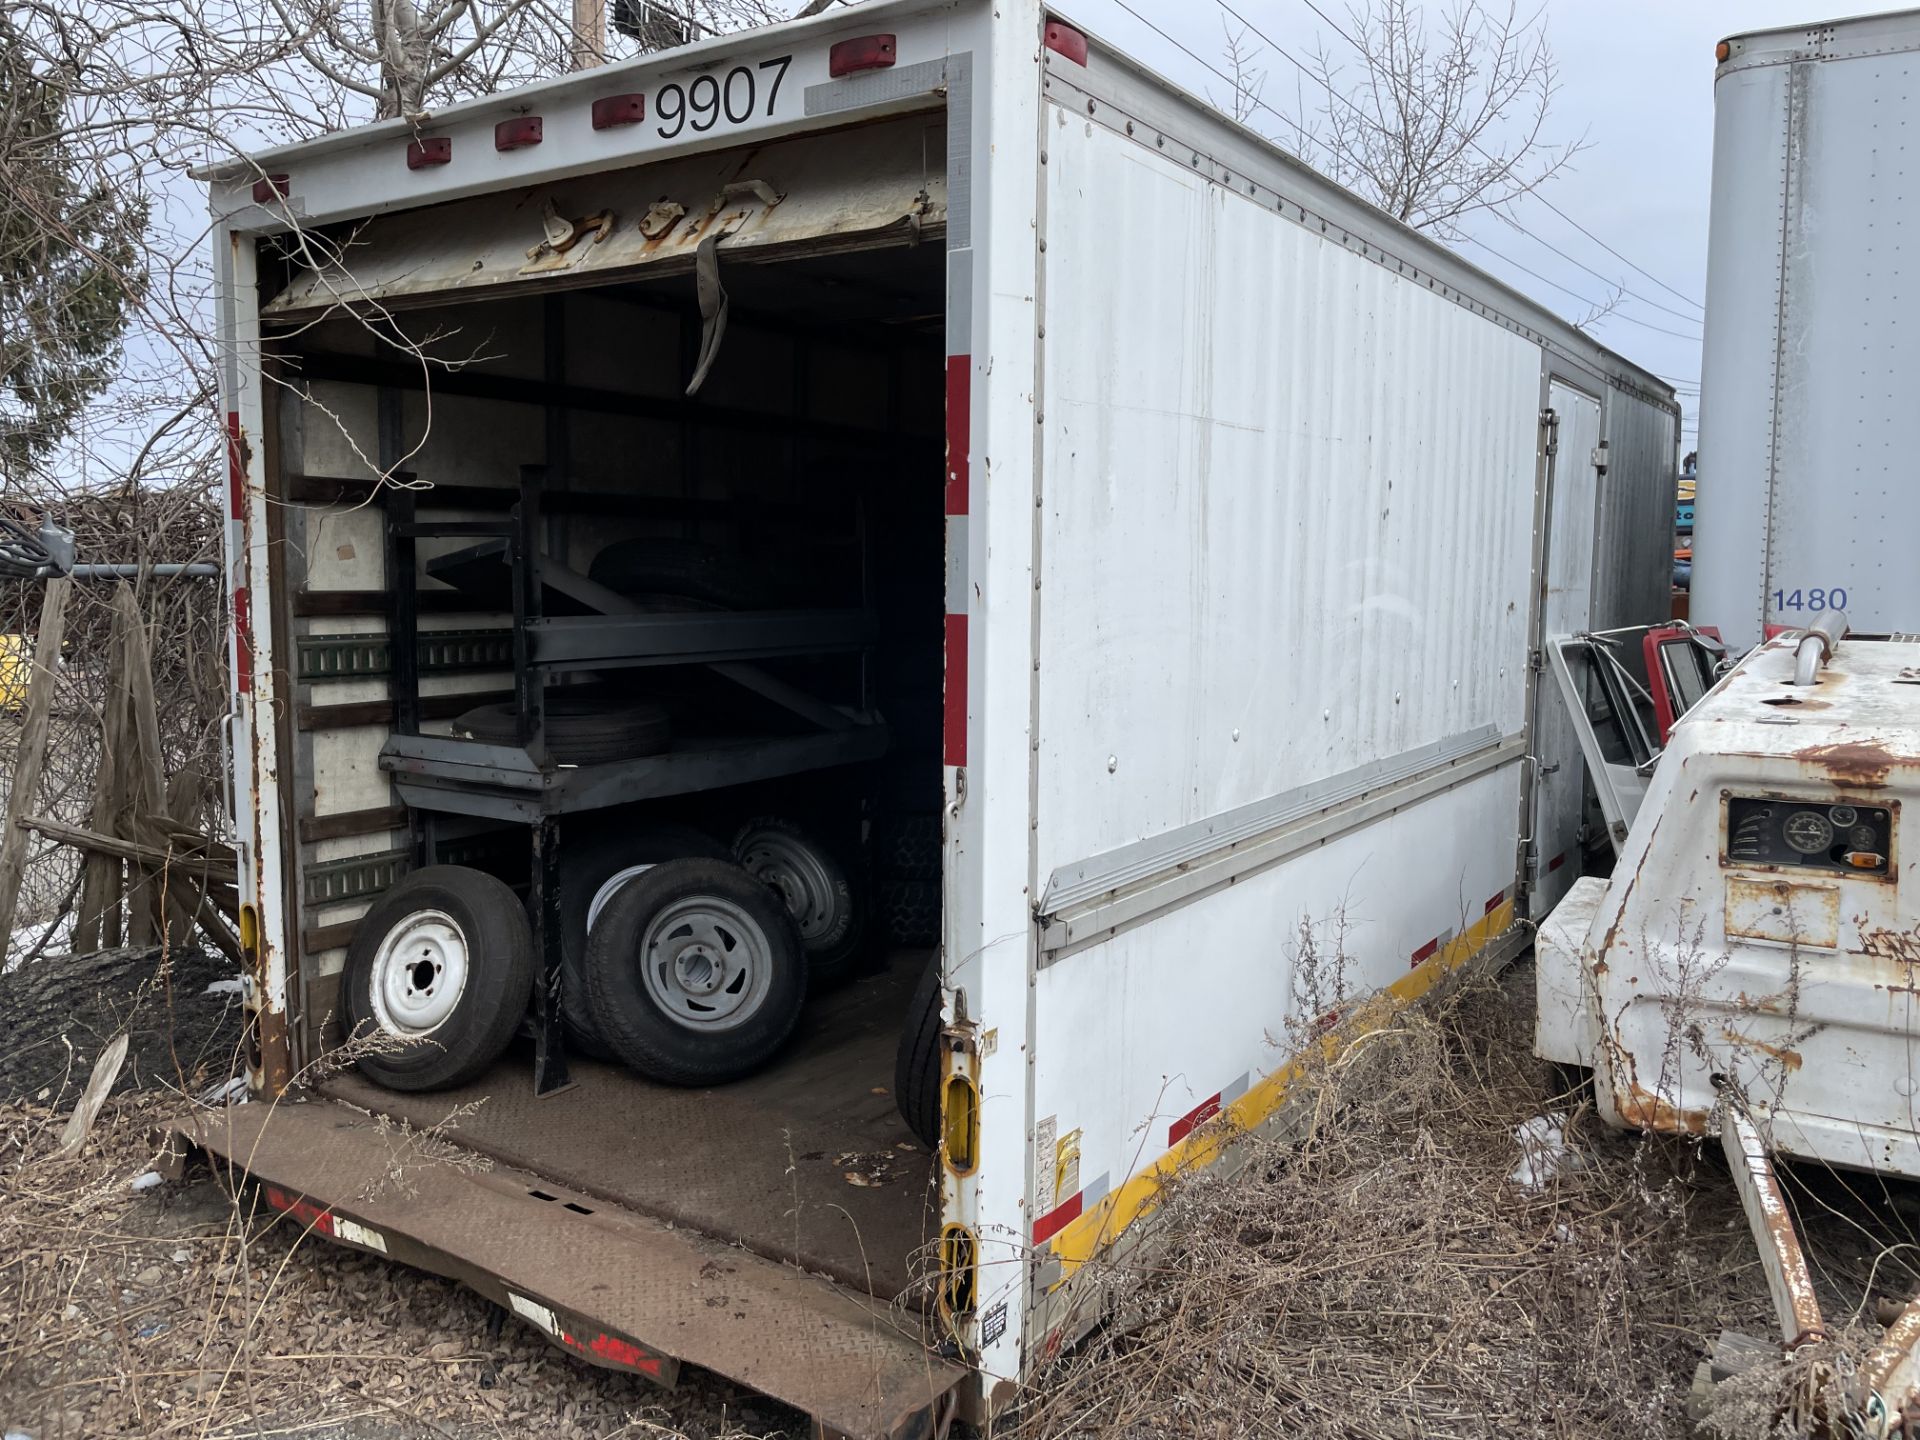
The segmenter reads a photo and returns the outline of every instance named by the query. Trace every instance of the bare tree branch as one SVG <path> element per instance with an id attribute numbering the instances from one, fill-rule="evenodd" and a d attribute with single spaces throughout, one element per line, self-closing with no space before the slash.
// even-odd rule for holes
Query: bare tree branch
<path id="1" fill-rule="evenodd" d="M 1458 239 L 1463 218 L 1484 210 L 1504 214 L 1516 200 L 1562 173 L 1586 145 L 1584 136 L 1566 142 L 1549 139 L 1549 120 L 1558 86 L 1558 66 L 1547 39 L 1544 9 L 1523 15 L 1513 0 L 1503 7 L 1459 0 L 1433 23 L 1417 0 L 1364 0 L 1349 7 L 1337 48 L 1320 41 L 1304 67 L 1310 83 L 1290 121 L 1299 151 L 1338 181 L 1408 224 Z M 1236 81 L 1234 114 L 1244 120 L 1238 79 L 1244 63 L 1245 31 L 1227 36 L 1226 58 Z M 1265 107 L 1256 88 L 1246 110 Z"/>

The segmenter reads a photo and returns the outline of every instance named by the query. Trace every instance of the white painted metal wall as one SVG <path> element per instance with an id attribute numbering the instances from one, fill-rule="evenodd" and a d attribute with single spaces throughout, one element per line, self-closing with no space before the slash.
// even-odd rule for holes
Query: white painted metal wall
<path id="1" fill-rule="evenodd" d="M 1304 229 L 1057 107 L 1048 131 L 1048 406 L 1042 546 L 1038 867 L 1040 874 L 1342 771 L 1493 723 L 1503 735 L 1521 729 L 1528 567 L 1540 359 L 1537 348 Z"/>
<path id="2" fill-rule="evenodd" d="M 1056 105 L 1046 123 L 1046 412 L 1040 547 L 1037 873 L 1044 880 L 1087 860 L 1350 771 L 1478 731 L 1501 737 L 1523 730 L 1541 350 L 1416 282 L 1209 180 L 1178 160 Z M 1359 991 L 1403 977 L 1427 940 L 1462 929 L 1512 882 L 1520 768 L 1517 761 L 1421 805 L 1044 965 L 1036 982 L 1035 1216 L 1079 1186 L 1114 1186 L 1169 1147 L 1169 1124 L 1234 1081 L 1278 1068 L 1301 1021 L 1300 925 L 1312 925 L 1324 950 L 1344 944 Z M 1078 1140 L 1071 1174 L 1058 1173 L 1061 1136 Z"/>
<path id="3" fill-rule="evenodd" d="M 1911 397 L 1920 367 L 1920 283 L 1916 283 L 1911 236 L 1920 228 L 1920 183 L 1912 146 L 1920 15 L 1910 12 L 1735 37 L 1715 80 L 1716 116 L 1691 616 L 1720 627 L 1738 647 L 1758 641 L 1765 622 L 1804 626 L 1826 608 L 1845 608 L 1856 631 L 1912 630 L 1920 621 L 1920 572 L 1910 554 L 1920 490 L 1912 484 L 1911 458 L 1920 448 L 1920 410 Z"/>

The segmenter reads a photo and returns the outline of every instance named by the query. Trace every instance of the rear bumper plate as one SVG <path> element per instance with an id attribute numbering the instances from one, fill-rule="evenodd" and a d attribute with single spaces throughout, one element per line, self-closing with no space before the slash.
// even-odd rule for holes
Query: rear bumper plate
<path id="1" fill-rule="evenodd" d="M 327 1239 L 461 1281 L 591 1363 L 634 1371 L 671 1385 L 682 1362 L 700 1366 L 802 1410 L 829 1433 L 875 1440 L 933 1435 L 966 1372 L 926 1351 L 912 1320 L 815 1276 L 559 1187 L 537 1175 L 491 1163 L 333 1100 L 253 1104 L 181 1118 L 172 1132 L 221 1167 L 257 1180 L 264 1200 Z"/>

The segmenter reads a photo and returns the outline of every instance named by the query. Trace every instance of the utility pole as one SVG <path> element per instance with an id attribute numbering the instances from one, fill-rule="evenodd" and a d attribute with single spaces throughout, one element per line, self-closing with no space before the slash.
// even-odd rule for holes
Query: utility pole
<path id="1" fill-rule="evenodd" d="M 607 62 L 607 0 L 572 0 L 572 44 L 571 69 L 578 70 L 597 67 Z"/>

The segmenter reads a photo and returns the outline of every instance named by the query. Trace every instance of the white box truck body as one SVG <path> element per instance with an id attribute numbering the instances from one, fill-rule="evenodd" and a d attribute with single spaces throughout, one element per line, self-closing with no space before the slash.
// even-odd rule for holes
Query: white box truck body
<path id="1" fill-rule="evenodd" d="M 1030 0 L 885 0 L 270 152 L 214 177 L 232 466 L 236 790 L 257 1092 L 295 1097 L 187 1126 L 193 1142 L 251 1172 L 266 1197 L 336 1240 L 457 1276 L 587 1359 L 665 1378 L 692 1362 L 792 1401 L 837 1434 L 922 1433 L 948 1412 L 992 1413 L 1100 1312 L 1090 1259 L 1150 1233 L 1159 1186 L 1280 1110 L 1292 1043 L 1377 990 L 1414 998 L 1459 964 L 1514 954 L 1578 870 L 1582 757 L 1538 662 L 1544 633 L 1657 619 L 1665 607 L 1678 411 L 1665 384 Z M 370 900 L 411 865 L 473 858 L 571 793 L 632 813 L 661 785 L 517 763 L 499 746 L 456 783 L 430 764 L 450 714 L 584 631 L 513 618 L 429 577 L 448 551 L 520 501 L 527 464 L 545 466 L 549 555 L 584 568 L 610 539 L 662 530 L 762 539 L 822 591 L 864 562 L 879 630 L 865 652 L 895 767 L 938 816 L 933 945 L 819 1001 L 790 1050 L 739 1084 L 689 1092 L 581 1059 L 570 1090 L 538 1099 L 521 1052 L 453 1095 L 392 1095 L 330 1064 L 344 956 Z M 888 1094 L 904 989 L 938 953 L 943 1143 L 931 1158 L 908 1141 Z M 390 1115 L 424 1128 L 465 1100 L 481 1101 L 445 1139 L 491 1157 L 492 1170 L 425 1166 L 384 1188 Z M 683 395 L 705 332 L 694 305 L 700 244 L 713 238 L 733 313 L 699 396 Z M 419 580 L 394 572 L 400 510 L 438 525 Z M 403 706 L 387 635 L 418 611 L 417 685 Z M 698 822 L 708 794 L 682 780 L 675 815 Z M 1344 985 L 1309 961 L 1339 947 Z"/>
<path id="2" fill-rule="evenodd" d="M 1828 610 L 1845 610 L 1856 631 L 1885 633 L 1911 627 L 1920 613 L 1920 572 L 1908 551 L 1920 498 L 1911 478 L 1911 457 L 1920 446 L 1920 414 L 1909 398 L 1920 369 L 1920 289 L 1908 238 L 1920 224 L 1920 181 L 1909 148 L 1920 12 L 1909 11 L 1731 36 L 1715 76 L 1715 129 L 1691 617 L 1719 629 L 1737 651 L 1760 641 L 1766 625 L 1806 626 Z"/>

